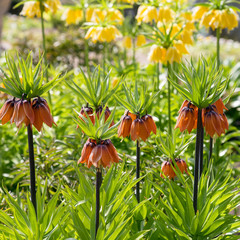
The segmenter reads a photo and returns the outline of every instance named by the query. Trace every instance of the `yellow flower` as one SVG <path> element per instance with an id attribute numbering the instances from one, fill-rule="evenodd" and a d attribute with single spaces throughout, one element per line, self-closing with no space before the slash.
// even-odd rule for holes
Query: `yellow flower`
<path id="1" fill-rule="evenodd" d="M 106 11 L 105 11 L 98 9 L 94 9 L 91 20 L 92 22 L 99 23 L 104 21 L 106 15 Z"/>
<path id="2" fill-rule="evenodd" d="M 108 9 L 107 12 L 108 18 L 110 21 L 114 21 L 119 24 L 122 25 L 123 21 L 124 18 L 122 14 L 119 10 L 115 9 Z"/>
<path id="3" fill-rule="evenodd" d="M 161 46 L 156 45 L 152 45 L 152 46 L 149 53 L 148 60 L 154 62 L 161 62 L 165 61 L 166 53 L 166 49 Z"/>
<path id="4" fill-rule="evenodd" d="M 178 37 L 179 41 L 180 40 L 185 44 L 187 44 L 192 45 L 194 41 L 193 42 L 192 32 L 190 31 L 188 31 L 184 29 Z"/>
<path id="5" fill-rule="evenodd" d="M 174 42 L 173 46 L 178 50 L 180 54 L 189 54 L 189 53 L 186 48 L 182 41 L 178 40 L 179 41 L 174 41 Z"/>
<path id="6" fill-rule="evenodd" d="M 212 10 L 208 12 L 206 12 L 204 13 L 201 19 L 200 24 L 202 26 L 206 26 L 204 27 L 209 28 L 209 24 L 212 19 L 215 15 L 213 10 Z"/>
<path id="7" fill-rule="evenodd" d="M 86 13 L 86 21 L 89 22 L 92 20 L 93 12 L 94 14 L 94 9 L 92 8 L 87 8 Z"/>
<path id="8" fill-rule="evenodd" d="M 146 39 L 144 35 L 138 35 L 137 38 L 136 45 L 137 47 L 141 47 L 142 45 L 146 44 Z"/>
<path id="9" fill-rule="evenodd" d="M 174 17 L 175 14 L 173 10 L 168 7 L 160 7 L 158 15 L 158 21 L 164 22 L 168 22 L 173 21 Z"/>
<path id="10" fill-rule="evenodd" d="M 174 62 L 180 63 L 182 55 L 181 54 L 176 47 L 172 46 L 174 47 L 170 47 L 167 49 L 165 61 L 167 63 L 168 61 L 171 65 Z"/>
<path id="11" fill-rule="evenodd" d="M 170 37 L 174 37 L 181 29 L 181 26 L 178 24 L 173 24 L 171 29 L 171 32 Z M 170 28 L 169 28 L 167 32 L 169 32 L 170 30 Z"/>
<path id="12" fill-rule="evenodd" d="M 188 31 L 194 31 L 196 29 L 194 23 L 195 22 L 189 21 L 188 20 L 185 24 L 185 25 L 184 29 Z"/>
<path id="13" fill-rule="evenodd" d="M 231 9 L 227 10 L 224 10 L 222 14 L 222 24 L 221 28 L 223 29 L 224 28 L 228 28 L 226 29 L 231 30 L 237 27 L 238 27 L 238 17 L 239 19 L 237 12 Z"/>
<path id="14" fill-rule="evenodd" d="M 193 16 L 194 20 L 198 20 L 202 18 L 205 13 L 209 11 L 209 7 L 203 6 L 198 6 L 194 8 L 193 11 Z"/>
<path id="15" fill-rule="evenodd" d="M 214 30 L 218 28 L 222 29 L 226 28 L 229 30 L 231 30 L 238 26 L 238 13 L 230 8 L 229 9 L 219 10 L 212 10 L 204 14 L 201 20 L 200 24 L 206 27 L 207 28 L 211 27 Z"/>
<path id="16" fill-rule="evenodd" d="M 110 42 L 114 40 L 118 37 L 121 37 L 121 33 L 119 31 L 115 26 L 111 25 L 110 26 L 104 27 L 93 27 L 89 28 L 89 29 L 86 34 L 85 39 L 87 39 L 91 38 L 93 43 L 96 43 L 97 41 L 102 42 Z"/>
<path id="17" fill-rule="evenodd" d="M 153 21 L 157 21 L 157 9 L 155 7 L 151 6 L 141 5 L 138 9 L 137 15 L 136 18 L 138 23 L 143 22 L 147 23 L 151 23 Z"/>
<path id="18" fill-rule="evenodd" d="M 192 12 L 182 12 L 180 15 L 181 17 L 188 21 L 192 21 L 193 19 L 193 17 Z"/>
<path id="19" fill-rule="evenodd" d="M 108 21 L 115 22 L 116 25 L 117 24 L 122 24 L 124 18 L 122 14 L 119 10 L 111 8 L 112 9 L 103 9 L 105 10 L 95 9 L 89 10 L 89 13 L 86 14 L 86 19 L 87 21 L 91 21 L 97 23 L 101 23 L 105 21 L 110 22 Z M 110 23 L 113 24 L 115 24 L 114 23 Z"/>
<path id="20" fill-rule="evenodd" d="M 75 9 L 67 8 L 64 12 L 62 16 L 62 20 L 65 20 L 68 25 L 73 24 L 78 24 L 83 18 L 83 11 L 80 9 Z"/>
<path id="21" fill-rule="evenodd" d="M 209 22 L 208 24 L 214 31 L 217 28 L 221 28 L 222 22 L 222 12 L 224 11 L 218 10 L 213 10 L 213 16 Z"/>
<path id="22" fill-rule="evenodd" d="M 46 0 L 44 4 L 45 10 L 46 12 L 49 11 L 55 14 L 61 5 L 61 4 L 60 0 Z"/>
<path id="23" fill-rule="evenodd" d="M 29 1 L 25 3 L 24 4 L 23 8 L 20 14 L 21 15 L 25 16 L 29 18 L 34 18 L 35 16 L 39 18 L 41 17 L 40 4 L 39 2 L 33 1 Z"/>
<path id="24" fill-rule="evenodd" d="M 25 2 L 22 10 L 20 14 L 21 15 L 31 18 L 34 18 L 35 16 L 39 18 L 41 17 L 41 14 L 40 5 L 39 1 L 28 1 L 26 2 Z M 61 5 L 60 1 L 58 0 L 47 0 L 43 2 L 44 10 L 45 12 L 49 12 L 56 13 L 59 8 Z"/>
<path id="25" fill-rule="evenodd" d="M 123 43 L 123 47 L 129 49 L 132 47 L 132 41 L 131 37 L 127 36 L 125 38 L 124 36 Z"/>

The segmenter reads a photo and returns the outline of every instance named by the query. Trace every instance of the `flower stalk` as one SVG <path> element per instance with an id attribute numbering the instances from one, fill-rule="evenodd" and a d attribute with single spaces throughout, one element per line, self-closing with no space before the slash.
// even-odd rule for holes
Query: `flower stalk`
<path id="1" fill-rule="evenodd" d="M 44 20 L 43 16 L 44 10 L 43 0 L 40 0 L 40 6 L 41 18 L 41 22 L 42 38 L 43 54 L 45 66 L 47 66 L 48 65 L 46 51 L 46 44 L 45 31 Z M 48 92 L 48 98 L 50 106 L 52 106 L 52 104 L 51 95 L 49 91 Z M 48 83 L 49 78 L 48 77 L 48 70 L 46 68 L 45 74 L 46 80 Z"/>
<path id="2" fill-rule="evenodd" d="M 136 155 L 136 179 L 140 178 L 140 141 L 138 140 L 137 139 Z M 139 204 L 140 201 L 140 182 L 137 182 L 136 187 L 136 197 Z"/>
<path id="3" fill-rule="evenodd" d="M 194 185 L 193 200 L 193 204 L 195 212 L 196 214 L 197 210 L 197 206 L 198 190 L 198 186 L 199 176 L 201 176 L 201 174 L 200 170 L 202 165 L 203 157 L 203 146 L 202 148 L 203 140 L 203 134 L 202 115 L 202 109 L 198 109 L 197 131 L 196 140 L 195 153 L 195 157 L 194 176 Z"/>
<path id="4" fill-rule="evenodd" d="M 220 65 L 220 40 L 221 30 L 222 29 L 218 28 L 216 30 L 216 40 L 217 38 L 216 48 L 217 64 L 217 69 L 219 69 Z M 210 137 L 209 148 L 209 159 L 208 159 L 210 163 L 210 160 L 212 156 L 213 143 L 213 139 Z"/>
<path id="5" fill-rule="evenodd" d="M 157 91 L 159 90 L 160 78 L 160 74 L 159 69 L 160 65 L 158 61 L 156 64 L 157 81 L 157 89 L 156 87 Z"/>
<path id="6" fill-rule="evenodd" d="M 36 196 L 36 188 L 35 171 L 35 166 L 34 155 L 33 138 L 32 127 L 30 123 L 27 127 L 28 135 L 28 143 L 29 153 L 30 171 L 30 184 L 31 200 L 35 210 L 36 214 L 37 214 Z"/>
<path id="7" fill-rule="evenodd" d="M 171 67 L 169 61 L 167 65 L 168 69 L 168 82 L 167 80 L 168 84 L 167 83 L 168 91 L 168 97 L 167 95 L 168 99 L 168 130 L 170 131 L 168 131 L 171 136 L 172 131 L 171 124 L 171 88 L 169 79 L 171 76 Z"/>
<path id="8" fill-rule="evenodd" d="M 132 49 L 133 53 L 132 60 L 134 67 L 134 78 L 136 81 L 136 51 L 135 40 L 133 39 Z"/>
<path id="9" fill-rule="evenodd" d="M 85 65 L 87 68 L 88 75 L 90 73 L 89 62 L 89 56 L 88 58 L 89 51 L 88 40 L 84 38 L 84 45 L 85 61 Z M 86 9 L 84 5 L 84 2 L 83 5 L 83 17 L 85 23 L 86 21 Z M 87 30 L 85 30 L 84 35 L 85 36 L 87 32 Z"/>
<path id="10" fill-rule="evenodd" d="M 100 206 L 100 189 L 102 181 L 102 172 L 101 167 L 98 167 L 96 171 L 96 205 L 95 222 L 95 240 L 97 236 L 97 232 L 99 227 L 99 222 Z"/>

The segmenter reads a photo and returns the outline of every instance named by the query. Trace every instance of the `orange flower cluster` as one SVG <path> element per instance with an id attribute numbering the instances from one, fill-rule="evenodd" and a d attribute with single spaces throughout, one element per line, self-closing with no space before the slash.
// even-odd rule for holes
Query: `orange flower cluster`
<path id="1" fill-rule="evenodd" d="M 118 137 L 124 137 L 122 138 L 128 137 L 130 134 L 133 141 L 142 139 L 145 142 L 152 132 L 156 135 L 156 125 L 152 117 L 153 116 L 151 116 L 147 114 L 141 117 L 131 113 L 128 110 L 125 115 L 122 118 L 121 124 L 119 125 L 118 130 Z"/>
<path id="2" fill-rule="evenodd" d="M 213 104 L 208 107 L 203 109 L 202 116 L 202 123 L 205 128 L 206 134 L 211 136 L 212 138 L 216 133 L 219 137 L 222 133 L 225 133 L 225 130 L 228 130 L 228 123 L 225 113 L 224 115 L 223 109 L 228 110 L 224 105 L 221 99 L 221 98 L 218 100 Z M 190 102 L 186 100 L 185 100 L 182 105 L 179 111 L 179 114 L 175 128 L 180 128 L 181 133 L 182 132 L 187 129 L 189 133 L 194 129 L 197 127 L 197 122 L 198 108 L 195 106 Z"/>
<path id="3" fill-rule="evenodd" d="M 171 159 L 170 162 L 168 161 L 163 162 L 161 168 L 161 169 L 163 173 L 163 174 L 161 173 L 160 177 L 164 178 L 164 175 L 170 179 L 174 179 L 172 178 L 176 177 L 176 174 L 173 169 L 174 168 L 176 169 Z M 187 167 L 187 166 L 186 162 L 182 159 L 176 158 L 175 160 L 176 164 L 178 167 L 181 173 L 185 173 L 184 172 L 188 174 Z"/>
<path id="4" fill-rule="evenodd" d="M 81 153 L 81 157 L 78 162 L 78 164 L 81 163 L 86 163 L 88 168 L 89 168 L 93 165 L 98 168 L 101 164 L 105 169 L 106 166 L 110 167 L 111 163 L 118 163 L 120 159 L 114 146 L 110 140 L 109 139 L 100 141 L 100 143 L 98 143 L 94 140 L 89 138 L 85 144 L 83 148 Z"/>
<path id="5" fill-rule="evenodd" d="M 10 121 L 12 125 L 13 121 L 19 129 L 21 127 L 23 123 L 27 126 L 30 124 L 35 126 L 38 131 L 41 131 L 42 125 L 43 127 L 43 122 L 49 126 L 50 127 L 52 127 L 53 123 L 55 124 L 48 105 L 45 99 L 38 97 L 39 98 L 35 98 L 31 103 L 31 100 L 27 100 L 21 99 L 17 100 L 16 101 L 14 97 L 12 100 L 7 100 L 3 106 L 0 111 L 0 120 L 2 121 L 2 125 L 3 125 Z"/>
<path id="6" fill-rule="evenodd" d="M 92 123 L 95 124 L 95 115 L 93 113 L 93 109 L 87 105 L 86 107 L 82 107 L 80 113 L 79 118 L 83 121 L 84 121 L 82 117 L 81 116 L 85 117 L 86 118 L 87 118 L 87 114 L 88 115 Z M 104 115 L 105 113 L 105 123 L 111 114 L 111 112 L 107 106 L 105 109 Z M 99 118 L 101 114 L 103 109 L 101 105 L 100 107 L 97 108 L 96 113 L 97 118 L 99 119 Z M 114 125 L 114 121 L 112 121 L 110 125 L 110 127 Z M 79 128 L 79 126 L 76 127 Z"/>

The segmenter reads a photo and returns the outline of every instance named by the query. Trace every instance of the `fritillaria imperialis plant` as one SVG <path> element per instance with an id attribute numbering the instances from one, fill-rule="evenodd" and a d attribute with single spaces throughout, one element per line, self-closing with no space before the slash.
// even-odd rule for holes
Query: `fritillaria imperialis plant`
<path id="1" fill-rule="evenodd" d="M 18 56 L 17 57 L 17 62 L 13 57 L 6 55 L 7 70 L 1 69 L 3 75 L 2 80 L 4 87 L 0 87 L 0 91 L 4 92 L 13 98 L 6 101 L 0 111 L 0 119 L 3 126 L 6 122 L 15 123 L 18 128 L 21 128 L 24 124 L 28 130 L 28 145 L 29 149 L 30 171 L 31 199 L 36 211 L 35 172 L 34 154 L 33 141 L 32 124 L 40 132 L 44 123 L 50 127 L 55 124 L 46 100 L 40 96 L 47 92 L 64 78 L 59 78 L 60 74 L 46 84 L 43 84 L 44 80 L 44 72 L 45 70 L 42 65 L 42 57 L 34 68 L 32 64 L 32 57 L 30 52 L 26 60 Z"/>
<path id="2" fill-rule="evenodd" d="M 94 117 L 95 121 L 93 122 L 89 115 L 85 111 L 85 115 L 80 113 L 80 120 L 77 115 L 74 120 L 80 128 L 89 138 L 85 144 L 82 150 L 81 157 L 77 163 L 86 163 L 89 169 L 92 165 L 96 167 L 96 210 L 95 226 L 95 235 L 96 237 L 99 225 L 100 201 L 100 190 L 102 179 L 102 167 L 110 167 L 112 163 L 118 163 L 120 159 L 115 148 L 110 139 L 116 133 L 116 129 L 117 125 L 110 127 L 113 121 L 114 112 L 110 114 L 109 118 L 106 121 L 105 114 L 105 108 L 98 116 L 95 112 Z"/>
<path id="3" fill-rule="evenodd" d="M 193 16 L 195 20 L 200 21 L 200 27 L 205 26 L 206 29 L 211 28 L 214 32 L 216 29 L 216 46 L 217 66 L 219 69 L 220 65 L 220 39 L 223 29 L 227 29 L 229 32 L 238 26 L 239 18 L 237 11 L 240 9 L 231 5 L 231 1 L 210 0 L 209 2 L 203 4 L 201 3 L 193 9 L 194 13 Z M 210 135 L 209 152 L 209 160 L 211 159 L 212 153 L 213 143 L 213 139 Z M 220 143 L 220 140 L 215 143 L 218 144 Z"/>
<path id="4" fill-rule="evenodd" d="M 198 178 L 201 176 L 203 168 L 203 150 L 204 128 L 211 137 L 216 133 L 220 136 L 228 127 L 227 119 L 223 113 L 224 106 L 221 100 L 221 97 L 228 84 L 228 80 L 223 77 L 223 70 L 218 70 L 216 61 L 208 61 L 202 57 L 198 62 L 196 66 L 191 62 L 187 63 L 186 65 L 182 64 L 180 74 L 175 74 L 182 84 L 178 84 L 171 78 L 171 82 L 176 89 L 180 92 L 187 101 L 184 102 L 179 112 L 180 112 L 176 126 L 183 132 L 186 128 L 190 133 L 193 128 L 197 128 L 195 155 L 194 186 L 194 193 L 193 197 L 195 213 L 197 210 Z"/>
<path id="5" fill-rule="evenodd" d="M 151 132 L 156 133 L 157 129 L 154 121 L 152 116 L 147 113 L 152 102 L 158 94 L 153 95 L 147 94 L 145 85 L 142 86 L 140 94 L 138 88 L 137 79 L 135 82 L 135 89 L 132 93 L 130 88 L 129 90 L 126 85 L 123 85 L 123 89 L 126 97 L 126 100 L 125 100 L 116 94 L 115 95 L 116 100 L 126 109 L 125 113 L 122 117 L 121 122 L 118 128 L 118 136 L 124 138 L 130 136 L 133 141 L 137 141 L 136 156 L 136 178 L 140 178 L 140 140 L 146 141 L 150 136 Z M 136 196 L 138 203 L 140 200 L 140 187 L 138 182 L 136 186 Z"/>
<path id="6" fill-rule="evenodd" d="M 89 137 L 82 150 L 81 157 L 77 163 L 86 163 L 89 169 L 93 164 L 96 168 L 96 226 L 95 231 L 97 236 L 97 232 L 99 224 L 100 200 L 100 189 L 102 178 L 102 167 L 109 167 L 113 162 L 118 163 L 120 159 L 117 154 L 116 150 L 110 139 L 116 132 L 117 125 L 114 125 L 113 116 L 107 105 L 107 101 L 111 98 L 117 89 L 121 81 L 118 82 L 115 87 L 110 89 L 110 78 L 109 80 L 110 71 L 104 78 L 99 67 L 96 67 L 92 75 L 87 77 L 83 71 L 81 75 L 84 81 L 84 85 L 80 87 L 78 85 L 75 81 L 71 80 L 71 83 L 67 82 L 67 84 L 86 104 L 86 106 L 82 107 L 80 113 L 75 117 L 75 121 L 80 129 Z"/>

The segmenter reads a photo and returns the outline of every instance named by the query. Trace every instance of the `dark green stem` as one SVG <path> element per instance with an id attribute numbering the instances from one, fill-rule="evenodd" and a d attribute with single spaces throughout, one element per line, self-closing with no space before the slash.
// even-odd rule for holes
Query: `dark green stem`
<path id="1" fill-rule="evenodd" d="M 96 173 L 96 204 L 95 221 L 95 240 L 97 236 L 97 232 L 99 227 L 99 222 L 100 206 L 100 189 L 102 181 L 102 174 L 101 167 L 98 167 Z"/>
<path id="2" fill-rule="evenodd" d="M 157 64 L 156 62 L 156 67 L 157 81 L 157 89 L 155 90 L 159 91 L 160 77 L 159 66 L 160 68 L 159 64 L 160 66 L 159 61 Z"/>
<path id="3" fill-rule="evenodd" d="M 209 153 L 208 160 L 208 164 L 209 164 L 212 156 L 213 146 L 213 138 L 210 137 L 209 148 Z"/>
<path id="4" fill-rule="evenodd" d="M 217 43 L 217 67 L 219 70 L 220 64 L 220 41 L 221 29 L 219 28 L 218 27 L 216 31 Z"/>
<path id="5" fill-rule="evenodd" d="M 204 129 L 202 125 L 201 127 L 201 135 L 200 150 L 200 157 L 199 155 L 200 160 L 199 165 L 199 169 L 200 173 L 199 178 L 201 177 L 203 170 L 203 148 L 204 134 Z"/>
<path id="6" fill-rule="evenodd" d="M 169 79 L 171 76 L 171 67 L 169 61 L 167 65 L 168 67 L 168 82 L 167 80 L 168 84 L 167 83 L 168 91 L 168 97 L 167 95 L 168 99 L 168 128 L 170 136 L 172 132 L 171 121 L 171 88 Z"/>
<path id="7" fill-rule="evenodd" d="M 195 149 L 195 157 L 194 176 L 194 183 L 193 200 L 193 204 L 195 212 L 196 214 L 197 210 L 197 206 L 198 190 L 198 183 L 200 174 L 200 164 L 202 160 L 201 157 L 202 157 L 202 153 L 200 152 L 204 149 L 201 146 L 202 142 L 203 144 L 202 135 L 202 127 L 203 129 L 202 122 L 202 109 L 198 109 L 198 113 L 197 128 L 196 142 Z"/>
<path id="8" fill-rule="evenodd" d="M 88 75 L 90 75 L 89 60 L 89 51 L 88 40 L 86 39 L 84 39 L 84 47 L 85 61 L 85 65 L 87 68 Z M 86 21 L 86 10 L 84 6 L 84 3 L 82 7 L 83 9 L 83 19 L 85 23 Z M 87 29 L 84 32 L 84 36 L 86 35 Z"/>
<path id="9" fill-rule="evenodd" d="M 217 41 L 216 46 L 217 64 L 217 68 L 219 69 L 220 65 L 220 41 L 221 29 L 219 28 L 217 28 L 216 33 L 216 37 Z M 213 142 L 213 140 L 210 136 L 209 149 L 209 155 L 208 160 L 210 163 L 210 160 L 212 156 Z M 218 157 L 217 155 L 216 157 Z"/>
<path id="10" fill-rule="evenodd" d="M 106 66 L 106 46 L 107 48 L 106 43 L 104 43 L 103 46 L 103 75 L 105 78 Z"/>
<path id="11" fill-rule="evenodd" d="M 47 69 L 48 64 L 47 57 L 46 44 L 45 31 L 44 20 L 43 16 L 44 10 L 43 0 L 40 0 L 40 5 L 41 19 L 41 23 L 42 37 L 42 41 L 43 51 L 44 63 L 46 67 L 45 74 L 46 80 L 48 83 L 48 67 Z M 52 104 L 51 95 L 49 91 L 48 92 L 48 98 L 50 106 L 52 106 Z"/>
<path id="12" fill-rule="evenodd" d="M 133 52 L 132 61 L 134 68 L 134 78 L 136 81 L 136 67 L 137 69 L 136 64 L 136 50 L 135 41 L 133 38 L 133 44 L 132 45 L 133 47 L 132 48 Z"/>
<path id="13" fill-rule="evenodd" d="M 140 141 L 138 140 L 137 139 L 136 155 L 136 179 L 140 178 Z M 140 182 L 137 182 L 136 187 L 136 197 L 139 204 L 140 201 Z"/>
<path id="14" fill-rule="evenodd" d="M 36 188 L 35 171 L 35 167 L 34 154 L 33 139 L 32 126 L 30 125 L 27 126 L 28 136 L 28 142 L 29 154 L 30 172 L 30 184 L 31 200 L 35 210 L 37 216 L 36 194 Z"/>

